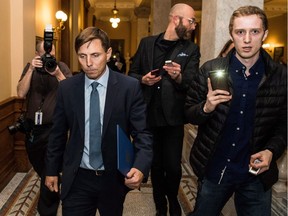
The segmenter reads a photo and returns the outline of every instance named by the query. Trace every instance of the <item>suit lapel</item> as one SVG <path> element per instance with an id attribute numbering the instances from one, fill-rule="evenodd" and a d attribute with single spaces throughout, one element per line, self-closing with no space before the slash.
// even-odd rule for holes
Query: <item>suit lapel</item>
<path id="1" fill-rule="evenodd" d="M 173 50 L 171 56 L 170 54 L 170 59 L 173 60 L 176 58 L 182 48 L 186 48 L 185 47 L 183 47 L 183 45 L 182 41 L 180 41 L 174 46 L 176 46 Z"/>
<path id="2" fill-rule="evenodd" d="M 160 35 L 156 37 L 152 37 L 150 42 L 147 45 L 147 53 L 149 53 L 148 58 L 149 68 L 151 70 L 155 69 L 154 67 L 153 69 L 154 56 L 154 52 L 155 44 L 157 40 L 160 37 L 161 33 Z"/>
<path id="3" fill-rule="evenodd" d="M 102 140 L 105 135 L 106 130 L 113 110 L 114 104 L 117 98 L 117 94 L 120 89 L 119 88 L 117 77 L 115 76 L 114 72 L 110 70 L 109 73 L 109 77 L 107 87 L 106 98 L 104 116 L 103 123 Z"/>
<path id="4" fill-rule="evenodd" d="M 85 77 L 84 71 L 79 77 L 74 84 L 74 89 L 72 97 L 73 101 L 75 104 L 75 106 L 72 106 L 76 108 L 77 109 L 73 111 L 76 113 L 77 113 L 77 119 L 79 126 L 81 137 L 84 138 L 85 120 L 85 105 L 84 85 L 84 75 Z"/>

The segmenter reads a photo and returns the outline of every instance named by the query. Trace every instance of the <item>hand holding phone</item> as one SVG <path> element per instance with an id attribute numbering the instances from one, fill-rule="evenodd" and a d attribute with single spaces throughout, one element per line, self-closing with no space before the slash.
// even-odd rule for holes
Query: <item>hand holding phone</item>
<path id="1" fill-rule="evenodd" d="M 173 66 L 172 61 L 173 60 L 166 60 L 165 62 L 165 66 L 173 67 L 171 66 Z"/>
<path id="2" fill-rule="evenodd" d="M 253 167 L 250 167 L 249 170 L 250 173 L 256 175 L 257 175 L 260 170 L 260 168 L 257 169 Z M 262 160 L 256 159 L 255 158 L 254 164 L 260 163 L 261 161 Z"/>
<path id="3" fill-rule="evenodd" d="M 155 69 L 150 72 L 152 74 L 150 75 L 155 75 L 157 78 L 160 74 L 160 70 L 159 69 Z"/>

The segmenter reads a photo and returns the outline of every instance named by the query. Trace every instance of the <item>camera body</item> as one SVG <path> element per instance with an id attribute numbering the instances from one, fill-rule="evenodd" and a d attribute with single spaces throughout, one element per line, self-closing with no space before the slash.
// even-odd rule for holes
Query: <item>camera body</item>
<path id="1" fill-rule="evenodd" d="M 26 114 L 22 113 L 21 114 L 17 120 L 13 125 L 8 126 L 9 133 L 12 135 L 19 131 L 19 132 L 27 134 L 29 134 L 31 131 L 32 130 L 31 125 L 29 122 L 29 121 L 26 120 L 25 115 Z"/>
<path id="2" fill-rule="evenodd" d="M 44 30 L 44 45 L 45 55 L 44 53 L 41 57 L 41 59 L 43 63 L 43 67 L 41 68 L 39 68 L 39 72 L 47 72 L 49 73 L 54 72 L 57 66 L 56 58 L 49 53 L 52 51 L 53 45 L 53 37 L 54 33 L 51 25 L 47 25 L 45 29 Z"/>

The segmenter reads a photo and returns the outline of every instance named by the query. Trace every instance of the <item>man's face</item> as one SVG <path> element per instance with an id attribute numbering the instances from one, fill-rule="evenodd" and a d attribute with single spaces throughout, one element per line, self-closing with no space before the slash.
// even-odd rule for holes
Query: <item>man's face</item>
<path id="1" fill-rule="evenodd" d="M 78 53 L 78 59 L 82 69 L 84 71 L 88 78 L 92 79 L 96 79 L 98 78 L 104 73 L 107 61 L 110 59 L 112 50 L 110 47 L 106 53 L 105 50 L 104 50 L 99 39 L 95 39 L 82 45 L 79 49 L 77 55 Z"/>
<path id="2" fill-rule="evenodd" d="M 191 25 L 188 21 L 188 19 L 185 26 L 183 23 L 183 19 L 184 19 L 186 18 L 179 17 L 179 23 L 175 28 L 176 33 L 179 38 L 180 39 L 184 39 L 186 40 L 191 38 L 191 35 L 194 28 L 195 30 L 195 25 L 193 24 Z"/>
<path id="3" fill-rule="evenodd" d="M 268 30 L 264 31 L 262 24 L 262 20 L 256 15 L 251 15 L 247 16 L 244 16 L 235 18 L 233 26 L 233 29 L 231 33 L 231 39 L 233 40 L 235 48 L 236 48 L 236 56 L 241 60 L 257 59 L 259 55 L 259 51 L 262 45 L 263 40 L 264 41 L 268 34 Z"/>

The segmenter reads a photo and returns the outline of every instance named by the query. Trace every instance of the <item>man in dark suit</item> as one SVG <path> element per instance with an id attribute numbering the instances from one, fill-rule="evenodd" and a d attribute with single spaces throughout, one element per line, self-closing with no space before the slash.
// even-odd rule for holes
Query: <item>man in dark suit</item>
<path id="1" fill-rule="evenodd" d="M 165 32 L 158 35 L 144 38 L 141 41 L 132 63 L 129 75 L 135 77 L 142 83 L 142 87 L 145 99 L 148 106 L 148 123 L 152 130 L 154 141 L 153 145 L 154 155 L 151 171 L 151 177 L 153 188 L 153 196 L 157 211 L 156 215 L 167 215 L 167 197 L 169 202 L 169 211 L 170 215 L 177 216 L 181 216 L 181 209 L 177 198 L 179 186 L 181 178 L 181 161 L 184 131 L 184 103 L 187 89 L 191 82 L 193 73 L 198 72 L 200 54 L 198 46 L 191 41 L 191 34 L 196 25 L 195 20 L 195 12 L 192 7 L 186 4 L 176 4 L 171 9 L 169 15 L 169 22 Z M 165 65 L 165 60 L 172 60 L 171 65 Z M 156 69 L 158 71 L 151 71 Z"/>
<path id="2" fill-rule="evenodd" d="M 47 162 L 46 185 L 51 191 L 59 191 L 57 174 L 62 171 L 62 185 L 61 189 L 62 211 L 64 216 L 95 216 L 97 208 L 101 216 L 118 216 L 122 215 L 125 196 L 129 190 L 138 188 L 144 177 L 148 176 L 152 158 L 152 136 L 146 127 L 146 105 L 143 99 L 141 88 L 138 80 L 110 70 L 106 64 L 111 56 L 112 50 L 110 46 L 110 41 L 106 33 L 95 27 L 88 27 L 79 34 L 75 41 L 75 49 L 77 53 L 79 62 L 82 68 L 82 72 L 74 76 L 67 82 L 61 82 L 59 86 L 56 106 L 53 119 L 54 123 L 47 150 Z M 117 169 L 117 148 L 116 127 L 118 123 L 128 136 L 132 135 L 135 152 L 135 158 L 133 166 L 125 177 Z M 96 108 L 90 110 L 90 106 L 95 103 L 91 96 L 97 92 L 100 121 L 100 155 L 92 157 L 92 150 L 96 146 L 98 138 L 96 129 L 90 132 L 92 126 L 97 116 Z M 101 163 L 95 167 L 94 158 Z M 94 81 L 99 85 L 94 87 Z M 89 138 L 94 135 L 94 139 Z"/>

